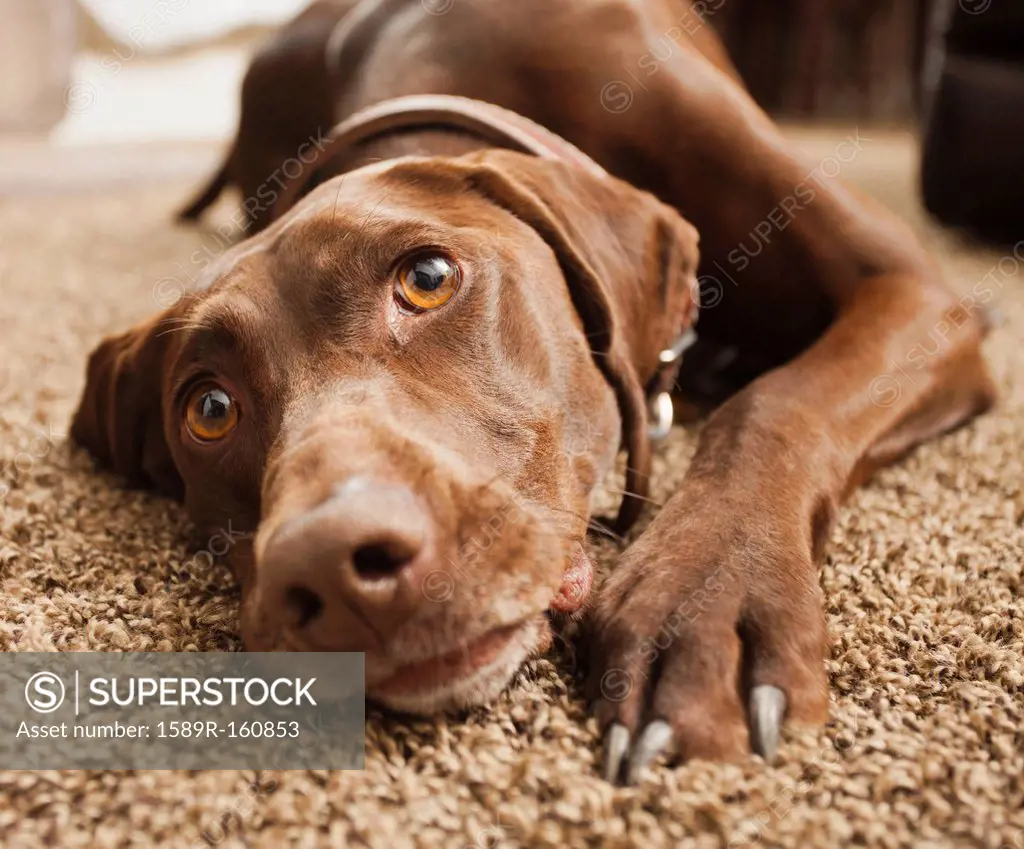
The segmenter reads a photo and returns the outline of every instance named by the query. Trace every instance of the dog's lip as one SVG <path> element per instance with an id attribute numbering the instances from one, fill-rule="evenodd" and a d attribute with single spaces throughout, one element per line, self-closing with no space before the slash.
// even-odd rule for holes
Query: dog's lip
<path id="1" fill-rule="evenodd" d="M 593 564 L 582 543 L 576 543 L 558 591 L 550 603 L 550 609 L 554 612 L 567 615 L 577 612 L 586 602 L 590 595 L 593 586 L 594 574 Z"/>
<path id="2" fill-rule="evenodd" d="M 468 677 L 495 661 L 524 629 L 528 623 L 521 621 L 490 630 L 461 645 L 427 659 L 405 664 L 393 669 L 381 682 L 371 685 L 372 695 L 381 698 L 394 697 L 438 687 Z"/>

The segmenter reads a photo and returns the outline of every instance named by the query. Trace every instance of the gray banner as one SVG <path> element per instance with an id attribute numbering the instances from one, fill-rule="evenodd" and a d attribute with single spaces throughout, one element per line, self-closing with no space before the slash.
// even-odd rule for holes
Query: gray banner
<path id="1" fill-rule="evenodd" d="M 364 754 L 364 656 L 360 653 L 194 653 L 0 652 L 0 769 L 362 769 Z"/>

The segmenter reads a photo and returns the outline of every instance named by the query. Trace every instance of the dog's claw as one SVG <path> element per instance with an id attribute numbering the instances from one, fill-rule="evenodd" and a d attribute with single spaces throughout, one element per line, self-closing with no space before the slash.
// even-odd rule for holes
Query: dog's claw
<path id="1" fill-rule="evenodd" d="M 779 744 L 782 723 L 786 707 L 786 696 L 782 690 L 772 685 L 757 685 L 751 690 L 749 703 L 751 732 L 751 747 L 768 762 L 774 758 Z"/>
<path id="2" fill-rule="evenodd" d="M 673 732 L 671 727 L 668 723 L 661 720 L 655 720 L 647 726 L 638 740 L 630 755 L 626 778 L 626 783 L 632 785 L 639 783 L 640 778 L 651 762 L 671 744 L 673 737 Z"/>
<path id="3" fill-rule="evenodd" d="M 630 739 L 630 734 L 627 728 L 621 724 L 615 723 L 609 728 L 605 738 L 604 759 L 604 778 L 611 783 L 617 783 L 623 761 L 629 749 Z"/>

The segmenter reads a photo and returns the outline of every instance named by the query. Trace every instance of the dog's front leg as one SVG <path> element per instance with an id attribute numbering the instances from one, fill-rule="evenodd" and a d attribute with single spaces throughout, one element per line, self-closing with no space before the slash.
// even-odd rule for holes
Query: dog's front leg
<path id="1" fill-rule="evenodd" d="M 984 330 L 980 297 L 955 298 L 910 230 L 887 211 L 799 159 L 773 124 L 728 75 L 714 69 L 695 43 L 684 43 L 647 78 L 626 113 L 599 116 L 591 137 L 631 152 L 629 177 L 678 208 L 701 232 L 702 275 L 735 271 L 735 286 L 725 285 L 719 303 L 702 312 L 697 333 L 712 342 L 736 347 L 742 360 L 771 368 L 711 415 L 686 479 L 660 514 L 624 555 L 596 599 L 586 636 L 595 709 L 606 735 L 606 775 L 634 780 L 658 752 L 670 750 L 682 758 L 735 756 L 752 748 L 770 757 L 784 720 L 820 723 L 827 717 L 828 691 L 824 662 L 827 640 L 817 569 L 840 499 L 880 464 L 891 461 L 918 442 L 960 424 L 993 403 L 994 391 L 979 349 Z M 846 163 L 868 142 L 857 133 L 836 156 Z M 612 43 L 628 55 L 623 35 Z"/>
<path id="2" fill-rule="evenodd" d="M 752 748 L 768 757 L 774 753 L 783 719 L 820 724 L 827 717 L 828 689 L 823 664 L 827 639 L 816 569 L 839 501 L 863 476 L 925 437 L 953 427 L 990 404 L 994 394 L 978 350 L 982 324 L 963 305 L 910 270 L 861 281 L 825 335 L 796 360 L 760 378 L 721 407 L 708 421 L 687 478 L 652 524 L 627 551 L 599 597 L 591 621 L 592 688 L 600 724 L 607 730 L 606 773 L 616 779 L 623 763 L 627 780 L 634 780 L 654 756 L 670 747 L 682 758 L 735 756 Z M 913 367 L 903 359 L 939 327 L 951 328 L 947 349 Z"/>

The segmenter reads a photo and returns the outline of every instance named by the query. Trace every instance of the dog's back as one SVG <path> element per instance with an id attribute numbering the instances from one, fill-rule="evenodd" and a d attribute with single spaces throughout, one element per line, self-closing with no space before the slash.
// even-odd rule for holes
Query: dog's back
<path id="1" fill-rule="evenodd" d="M 577 144 L 615 174 L 620 171 L 612 142 L 602 151 L 600 124 L 629 108 L 633 97 L 673 52 L 696 51 L 738 83 L 740 79 L 710 23 L 725 0 L 644 0 L 643 4 L 620 0 L 457 0 L 318 0 L 274 36 L 256 55 L 243 81 L 239 132 L 222 168 L 180 215 L 195 220 L 231 184 L 241 190 L 250 227 L 257 231 L 269 223 L 271 189 L 267 186 L 304 142 L 328 135 L 332 126 L 358 110 L 390 98 L 413 94 L 452 94 L 500 105 L 530 118 Z"/>

